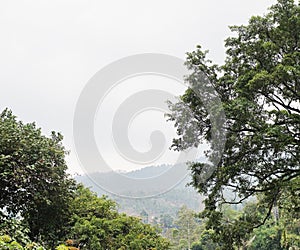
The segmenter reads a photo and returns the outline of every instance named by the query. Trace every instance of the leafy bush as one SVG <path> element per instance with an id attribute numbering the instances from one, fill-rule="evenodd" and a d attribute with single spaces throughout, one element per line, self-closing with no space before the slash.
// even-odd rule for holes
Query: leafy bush
<path id="1" fill-rule="evenodd" d="M 7 235 L 2 235 L 4 236 L 0 236 L 0 249 L 3 250 L 23 250 L 23 248 L 20 244 L 13 240 L 12 239 L 11 237 Z"/>
<path id="2" fill-rule="evenodd" d="M 25 248 L 23 248 L 21 244 L 14 240 L 8 235 L 3 235 L 1 236 L 0 237 L 0 249 L 3 250 L 46 250 L 45 248 L 34 242 L 27 244 Z"/>

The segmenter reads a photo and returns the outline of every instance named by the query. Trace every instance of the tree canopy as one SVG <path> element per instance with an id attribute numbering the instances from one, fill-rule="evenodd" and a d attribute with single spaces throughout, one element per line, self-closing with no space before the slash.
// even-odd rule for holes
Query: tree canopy
<path id="1" fill-rule="evenodd" d="M 113 201 L 104 196 L 100 198 L 88 189 L 81 185 L 79 185 L 77 189 L 75 198 L 72 203 L 74 209 L 71 219 L 71 227 L 69 230 L 69 238 L 74 239 L 81 245 L 81 249 L 142 249 L 169 249 L 169 242 L 158 234 L 160 233 L 153 227 L 148 224 L 143 224 L 139 218 L 129 216 L 117 212 L 117 204 Z"/>
<path id="2" fill-rule="evenodd" d="M 217 210 L 218 205 L 225 203 L 240 203 L 249 197 L 259 194 L 264 196 L 264 201 L 268 208 L 263 219 L 252 223 L 251 228 L 258 227 L 266 221 L 274 207 L 281 207 L 287 198 L 291 200 L 294 210 L 299 209 L 299 201 L 300 149 L 300 63 L 300 6 L 292 0 L 278 0 L 265 16 L 255 16 L 250 19 L 248 25 L 232 26 L 231 30 L 235 35 L 226 39 L 226 59 L 223 65 L 216 65 L 207 59 L 207 51 L 202 51 L 201 46 L 187 55 L 186 65 L 193 72 L 186 79 L 190 87 L 181 98 L 181 102 L 170 105 L 171 111 L 169 118 L 175 122 L 179 138 L 174 140 L 173 147 L 178 150 L 182 150 L 194 145 L 198 146 L 202 141 L 212 142 L 213 125 L 210 120 L 211 116 L 200 99 L 194 91 L 201 83 L 198 76 L 203 73 L 210 81 L 221 100 L 226 117 L 223 127 L 226 132 L 226 141 L 223 153 L 212 174 L 205 180 L 198 178 L 206 167 L 206 163 L 192 163 L 191 170 L 193 178 L 192 185 L 201 193 L 208 195 L 205 202 L 206 208 L 203 214 L 212 220 L 210 226 L 217 230 L 220 225 L 221 215 Z M 227 199 L 222 192 L 229 189 L 236 195 L 234 199 Z M 219 153 L 217 147 L 211 147 L 208 157 Z M 194 115 L 184 116 L 184 106 L 188 107 Z"/>
<path id="3" fill-rule="evenodd" d="M 22 218 L 24 223 L 29 229 L 29 235 L 32 240 L 41 239 L 46 242 L 58 240 L 65 232 L 64 222 L 68 220 L 69 202 L 72 197 L 72 193 L 75 186 L 75 181 L 71 180 L 66 172 L 67 166 L 65 162 L 65 156 L 66 152 L 61 142 L 63 138 L 61 134 L 52 132 L 51 138 L 44 136 L 34 123 L 24 124 L 16 119 L 12 112 L 6 109 L 0 115 L 0 208 L 1 214 L 0 218 L 2 223 L 18 218 Z"/>

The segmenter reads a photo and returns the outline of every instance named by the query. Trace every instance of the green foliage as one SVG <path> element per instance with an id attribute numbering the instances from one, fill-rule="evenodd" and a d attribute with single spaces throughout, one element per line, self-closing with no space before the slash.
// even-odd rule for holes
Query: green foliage
<path id="1" fill-rule="evenodd" d="M 77 187 L 76 195 L 72 207 L 74 208 L 72 218 L 72 225 L 69 237 L 77 240 L 82 247 L 79 249 L 137 249 L 168 249 L 169 245 L 168 241 L 160 236 L 156 229 L 149 225 L 143 223 L 137 218 L 118 213 L 116 203 L 108 199 L 104 196 L 100 198 L 88 189 L 80 185 Z"/>
<path id="2" fill-rule="evenodd" d="M 198 243 L 194 242 L 191 247 L 191 250 L 203 250 L 203 248 L 200 243 Z"/>
<path id="3" fill-rule="evenodd" d="M 195 163 L 191 165 L 193 179 L 192 184 L 199 192 L 207 196 L 203 216 L 208 218 L 207 227 L 214 229 L 224 243 L 221 247 L 225 249 L 232 249 L 243 244 L 243 235 L 249 235 L 254 228 L 264 224 L 271 214 L 273 207 L 281 206 L 287 199 L 291 210 L 299 211 L 299 185 L 300 167 L 299 163 L 300 155 L 300 50 L 299 46 L 300 26 L 300 6 L 292 0 L 278 0 L 277 4 L 271 7 L 268 14 L 262 17 L 256 16 L 251 18 L 248 25 L 234 26 L 230 28 L 237 35 L 226 40 L 227 56 L 225 63 L 221 66 L 213 65 L 206 57 L 207 53 L 202 51 L 200 45 L 195 52 L 188 53 L 186 65 L 194 72 L 186 79 L 190 87 L 181 98 L 181 102 L 169 106 L 172 112 L 168 118 L 174 121 L 180 138 L 174 140 L 173 148 L 177 150 L 183 150 L 205 141 L 211 144 L 211 149 L 208 153 L 209 160 L 214 163 L 215 155 L 219 155 L 219 147 L 212 142 L 213 125 L 210 119 L 213 114 L 209 114 L 205 106 L 205 101 L 210 98 L 206 87 L 199 79 L 203 74 L 209 79 L 220 98 L 226 115 L 226 121 L 223 128 L 227 131 L 225 148 L 221 159 L 216 165 L 216 170 L 206 179 L 200 178 L 205 170 L 206 164 L 202 163 Z M 239 204 L 249 197 L 262 193 L 263 199 L 264 213 L 256 217 L 249 216 L 246 221 L 224 224 L 222 210 L 218 207 L 224 203 Z M 227 200 L 223 192 L 229 187 L 236 196 L 235 200 Z M 200 100 L 193 90 L 203 89 L 203 100 Z M 217 113 L 222 109 L 216 104 L 210 109 Z M 185 112 L 188 105 L 189 113 Z"/>
<path id="4" fill-rule="evenodd" d="M 37 239 L 41 239 L 50 245 L 64 235 L 65 231 L 64 225 L 68 218 L 69 205 L 74 185 L 74 181 L 70 179 L 66 173 L 67 166 L 64 159 L 66 152 L 61 142 L 63 138 L 59 133 L 52 132 L 51 138 L 43 136 L 40 129 L 33 123 L 28 124 L 24 124 L 16 119 L 12 112 L 6 109 L 0 115 L 0 208 L 2 211 L 0 218 L 1 222 L 12 226 L 5 229 L 9 234 L 14 228 L 15 223 L 6 223 L 19 216 L 22 220 L 22 225 L 28 228 L 27 232 L 31 240 Z"/>
<path id="5" fill-rule="evenodd" d="M 193 243 L 191 247 L 191 250 L 219 250 L 221 245 L 220 244 L 215 242 L 215 238 L 214 240 L 216 234 L 215 233 L 213 230 L 203 230 L 200 235 L 199 240 L 199 241 Z"/>
<path id="6" fill-rule="evenodd" d="M 69 249 L 66 245 L 62 244 L 58 246 L 57 245 L 56 250 L 69 250 Z"/>
<path id="7" fill-rule="evenodd" d="M 171 225 L 167 228 L 165 227 L 166 230 L 164 234 L 170 240 L 172 245 L 172 249 L 190 249 L 193 243 L 198 242 L 199 237 L 200 233 L 203 229 L 203 226 L 199 220 L 196 216 L 195 212 L 189 209 L 185 206 L 182 206 L 179 210 L 176 217 Z M 165 216 L 161 218 L 169 219 L 169 216 Z M 164 225 L 161 221 L 161 226 L 165 226 Z"/>
<path id="8" fill-rule="evenodd" d="M 255 237 L 252 243 L 249 248 L 249 250 L 259 250 L 257 249 L 266 250 L 280 250 L 282 249 L 280 241 L 280 229 L 276 226 L 267 225 L 263 225 L 263 226 L 256 230 L 255 231 Z"/>
<path id="9" fill-rule="evenodd" d="M 263 218 L 265 213 L 268 208 L 264 202 L 264 197 L 259 197 L 259 199 L 248 203 L 244 206 L 243 210 L 238 212 L 227 206 L 223 212 L 224 215 L 219 226 L 215 230 L 211 229 L 202 231 L 199 240 L 196 245 L 197 247 L 201 247 L 205 250 L 220 249 L 238 249 L 261 250 L 270 250 L 297 249 L 300 245 L 300 239 L 299 235 L 300 229 L 300 222 L 299 215 L 295 217 L 283 208 L 281 206 L 278 212 L 281 216 L 277 217 L 276 209 L 273 210 L 273 214 L 269 216 L 264 225 L 258 227 L 252 231 L 253 222 L 258 222 Z"/>
<path id="10" fill-rule="evenodd" d="M 30 243 L 25 246 L 25 250 L 46 250 L 44 247 L 39 244 L 35 243 L 36 242 L 32 242 Z"/>
<path id="11" fill-rule="evenodd" d="M 174 220 L 172 216 L 168 214 L 163 214 L 165 215 L 161 215 L 160 218 L 160 223 L 163 228 L 167 229 L 173 227 L 173 224 Z"/>
<path id="12" fill-rule="evenodd" d="M 23 248 L 21 244 L 14 240 L 8 235 L 4 235 L 0 236 L 0 249 L 3 250 L 45 250 L 45 248 L 35 243 L 33 243 L 27 244 L 25 248 Z"/>
<path id="13" fill-rule="evenodd" d="M 4 236 L 0 236 L 0 240 L 5 243 L 8 243 L 12 241 L 11 237 L 8 235 L 2 235 Z"/>
<path id="14" fill-rule="evenodd" d="M 14 218 L 8 219 L 10 218 L 3 218 L 1 219 L 0 230 L 0 235 L 13 235 L 14 239 L 15 240 L 19 242 L 23 245 L 26 245 L 30 240 L 28 235 L 29 231 L 28 225 L 23 221 L 19 219 Z"/>

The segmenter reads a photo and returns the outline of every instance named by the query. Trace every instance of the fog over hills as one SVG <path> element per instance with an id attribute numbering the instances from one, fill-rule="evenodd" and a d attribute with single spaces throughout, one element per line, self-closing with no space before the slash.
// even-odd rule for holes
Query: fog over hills
<path id="1" fill-rule="evenodd" d="M 94 173 L 87 175 L 78 176 L 74 179 L 89 187 L 100 196 L 105 195 L 114 200 L 119 204 L 119 211 L 138 216 L 145 210 L 149 216 L 149 219 L 165 214 L 169 214 L 175 216 L 178 210 L 184 205 L 196 211 L 200 211 L 203 207 L 202 201 L 203 197 L 198 194 L 192 187 L 187 184 L 192 180 L 188 173 L 186 164 L 179 164 L 175 165 L 170 165 L 150 166 L 135 171 L 115 173 L 116 172 L 98 173 Z M 183 173 L 179 179 L 178 175 Z"/>

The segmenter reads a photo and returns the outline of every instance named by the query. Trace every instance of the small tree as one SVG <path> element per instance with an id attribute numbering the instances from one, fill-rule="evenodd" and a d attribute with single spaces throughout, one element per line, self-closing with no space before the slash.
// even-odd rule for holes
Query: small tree
<path id="1" fill-rule="evenodd" d="M 189 209 L 185 206 L 182 206 L 178 212 L 177 214 L 177 218 L 173 221 L 174 226 L 173 233 L 173 242 L 172 242 L 176 247 L 181 246 L 177 249 L 191 249 L 192 243 L 198 241 L 199 235 L 201 231 L 201 225 L 197 220 L 197 218 L 195 212 Z"/>

